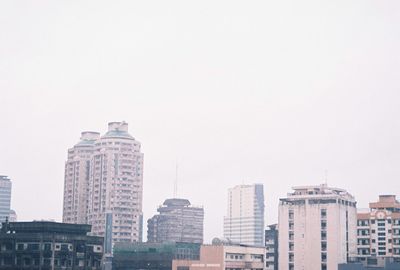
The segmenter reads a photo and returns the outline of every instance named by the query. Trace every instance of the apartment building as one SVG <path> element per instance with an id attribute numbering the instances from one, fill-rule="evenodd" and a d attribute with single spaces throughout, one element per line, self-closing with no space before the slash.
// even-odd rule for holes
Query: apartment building
<path id="1" fill-rule="evenodd" d="M 338 263 L 346 263 L 351 255 L 356 254 L 356 227 L 357 223 L 356 206 L 356 202 L 353 196 L 346 191 L 342 189 L 328 187 L 327 185 L 320 185 L 316 186 L 308 186 L 294 187 L 292 193 L 288 193 L 288 197 L 280 199 L 279 210 L 279 222 L 278 226 L 279 236 L 279 270 L 338 270 Z"/>

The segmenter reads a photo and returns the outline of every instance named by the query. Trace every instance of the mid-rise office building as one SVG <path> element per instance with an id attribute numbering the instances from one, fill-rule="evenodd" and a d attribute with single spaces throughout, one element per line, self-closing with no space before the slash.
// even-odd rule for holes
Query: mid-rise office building
<path id="1" fill-rule="evenodd" d="M 288 194 L 286 198 L 280 199 L 279 210 L 279 222 L 278 226 L 279 236 L 279 270 L 337 270 L 340 263 L 346 263 L 349 257 L 356 255 L 356 247 L 357 241 L 356 230 L 357 220 L 356 203 L 354 197 L 346 191 L 342 189 L 328 187 L 327 185 L 322 185 L 318 186 L 311 186 L 295 187 L 293 192 Z"/>
<path id="2" fill-rule="evenodd" d="M 101 138 L 98 132 L 82 132 L 81 141 L 68 151 L 68 159 L 66 163 L 64 191 L 64 204 L 63 221 L 69 223 L 87 223 L 92 225 L 92 235 L 105 237 L 105 253 L 111 253 L 112 244 L 116 242 L 142 241 L 142 204 L 143 182 L 143 153 L 141 153 L 141 144 L 133 136 L 128 133 L 128 124 L 124 122 L 110 122 L 108 126 L 108 130 Z"/>
<path id="3" fill-rule="evenodd" d="M 159 213 L 148 220 L 148 242 L 157 242 L 159 243 L 168 242 L 203 243 L 203 231 L 204 211 L 203 207 L 192 206 L 189 201 L 190 200 L 174 198 L 175 199 L 167 199 L 158 209 Z"/>
<path id="4" fill-rule="evenodd" d="M 277 224 L 272 224 L 274 225 L 268 225 L 269 229 L 265 230 L 265 250 L 266 248 L 265 262 L 266 270 L 277 270 L 279 269 L 278 264 L 278 235 Z"/>
<path id="5" fill-rule="evenodd" d="M 359 210 L 357 217 L 358 221 L 357 226 L 357 249 L 358 253 L 357 256 L 361 262 L 370 257 L 384 258 L 385 257 L 395 257 L 400 258 L 400 202 L 396 200 L 396 195 L 380 195 L 378 202 L 370 202 L 368 211 Z"/>
<path id="6" fill-rule="evenodd" d="M 12 185 L 11 181 L 7 176 L 1 175 L 0 176 L 0 223 L 4 222 L 8 219 L 9 219 L 10 214 L 11 194 Z"/>
<path id="7" fill-rule="evenodd" d="M 97 270 L 101 270 L 101 265 L 103 253 L 103 238 L 87 235 L 90 231 L 90 225 L 60 223 L 43 221 L 36 221 L 32 222 L 4 222 L 0 232 L 0 270 L 13 270 L 18 269 L 41 270 L 82 270 L 86 269 Z"/>
<path id="8" fill-rule="evenodd" d="M 238 185 L 228 190 L 228 202 L 227 213 L 224 219 L 224 237 L 234 242 L 247 245 L 260 246 L 264 246 L 264 201 L 263 184 L 254 184 L 252 185 Z"/>
<path id="9" fill-rule="evenodd" d="M 89 185 L 91 177 L 91 162 L 93 155 L 95 142 L 100 138 L 100 133 L 87 131 L 86 132 L 82 132 L 80 141 L 70 149 L 68 151 L 68 157 L 65 164 L 64 187 L 63 216 L 63 222 L 67 223 L 84 224 L 88 224 L 88 211 L 89 189 Z"/>

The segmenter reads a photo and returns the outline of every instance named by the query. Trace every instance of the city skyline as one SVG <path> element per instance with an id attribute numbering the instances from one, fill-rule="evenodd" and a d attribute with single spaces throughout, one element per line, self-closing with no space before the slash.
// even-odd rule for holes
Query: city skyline
<path id="1" fill-rule="evenodd" d="M 157 3 L 124 1 L 112 4 L 100 3 L 95 4 L 51 1 L 42 4 L 28 3 L 21 5 L 14 1 L 1 1 L 0 6 L 0 77 L 0 127 L 0 173 L 8 175 L 13 182 L 11 207 L 17 212 L 19 220 L 61 219 L 64 170 L 67 149 L 76 143 L 81 132 L 87 130 L 103 131 L 105 122 L 124 121 L 130 124 L 130 131 L 142 144 L 142 150 L 145 155 L 143 197 L 144 221 L 154 215 L 160 202 L 173 195 L 178 160 L 178 196 L 204 207 L 204 240 L 209 243 L 213 237 L 223 235 L 223 217 L 226 209 L 227 189 L 234 185 L 260 183 L 264 186 L 267 225 L 278 221 L 278 202 L 292 186 L 321 184 L 327 181 L 329 186 L 344 188 L 354 195 L 360 208 L 367 208 L 371 199 L 383 194 L 399 194 L 400 127 L 399 56 L 400 38 L 398 33 L 400 2 L 351 1 L 322 4 L 316 1 L 265 2 L 257 0 L 246 4 L 237 1 L 197 2 L 167 1 Z"/>

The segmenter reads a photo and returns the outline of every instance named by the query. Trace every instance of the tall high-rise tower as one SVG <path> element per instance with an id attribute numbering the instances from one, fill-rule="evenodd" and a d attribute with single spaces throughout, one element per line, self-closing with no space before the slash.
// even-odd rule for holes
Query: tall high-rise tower
<path id="1" fill-rule="evenodd" d="M 94 144 L 100 137 L 100 133 L 86 131 L 88 132 L 82 132 L 80 141 L 73 147 L 68 150 L 68 158 L 65 164 L 64 187 L 63 216 L 63 222 L 68 223 L 87 224 L 88 220 L 87 218 L 89 183 L 91 175 L 91 161 L 94 149 Z"/>
<path id="2" fill-rule="evenodd" d="M 88 215 L 88 221 L 92 226 L 92 234 L 99 236 L 103 236 L 107 239 L 105 249 L 110 248 L 110 242 L 130 242 L 142 240 L 142 203 L 143 181 L 143 153 L 141 153 L 141 144 L 132 137 L 128 132 L 128 124 L 124 122 L 112 122 L 108 124 L 108 132 L 98 140 L 95 143 L 91 164 L 92 171 L 89 186 Z"/>
<path id="3" fill-rule="evenodd" d="M 11 191 L 12 185 L 11 180 L 6 176 L 0 175 L 0 225 L 1 227 L 1 222 L 5 222 L 5 220 L 9 218 L 10 214 Z"/>
<path id="4" fill-rule="evenodd" d="M 228 190 L 228 203 L 227 214 L 224 218 L 224 237 L 230 239 L 231 241 L 243 244 L 258 246 L 264 246 L 264 203 L 263 184 L 254 184 L 252 185 L 242 185 L 236 186 Z"/>
<path id="5" fill-rule="evenodd" d="M 125 242 L 142 241 L 142 203 L 143 181 L 143 156 L 140 142 L 136 141 L 128 132 L 128 124 L 124 122 L 111 122 L 105 135 L 100 137 L 98 132 L 82 132 L 81 141 L 68 151 L 68 159 L 65 166 L 64 200 L 63 221 L 69 223 L 87 223 L 92 225 L 92 235 L 105 237 L 105 252 L 110 254 L 112 243 L 117 242 Z"/>
<path id="6" fill-rule="evenodd" d="M 356 203 L 354 197 L 344 190 L 336 188 L 331 188 L 325 185 L 311 186 L 295 187 L 293 193 L 289 193 L 287 198 L 280 199 L 279 212 L 279 269 L 284 270 L 294 270 L 298 269 L 311 270 L 338 270 L 338 263 L 347 263 L 349 256 L 356 255 L 356 225 L 357 221 L 356 210 Z"/>

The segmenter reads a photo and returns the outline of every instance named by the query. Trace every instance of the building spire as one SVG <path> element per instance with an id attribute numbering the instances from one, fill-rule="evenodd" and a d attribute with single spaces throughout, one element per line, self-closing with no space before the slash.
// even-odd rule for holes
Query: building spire
<path id="1" fill-rule="evenodd" d="M 177 198 L 178 186 L 178 161 L 176 158 L 176 172 L 174 184 L 174 192 L 173 197 L 176 198 Z"/>

